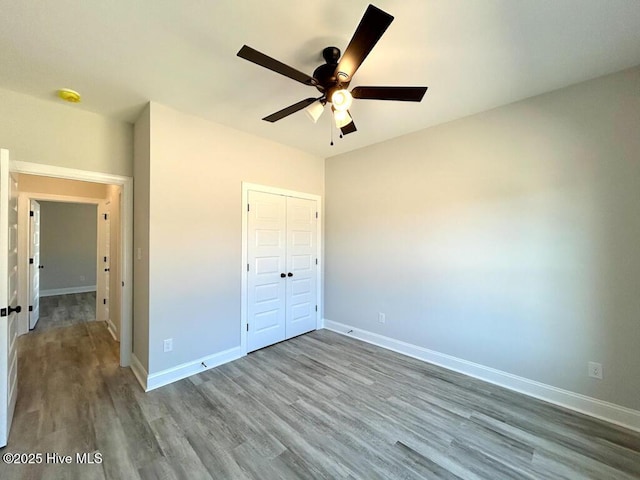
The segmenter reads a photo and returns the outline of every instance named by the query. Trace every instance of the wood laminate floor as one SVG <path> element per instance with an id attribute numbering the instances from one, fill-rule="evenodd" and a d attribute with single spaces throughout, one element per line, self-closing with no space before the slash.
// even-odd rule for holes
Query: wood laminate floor
<path id="1" fill-rule="evenodd" d="M 35 452 L 74 455 L 78 452 L 100 452 L 103 463 L 91 465 L 0 465 L 0 479 L 295 479 L 581 479 L 640 479 L 640 435 L 401 355 L 324 330 L 311 333 L 253 353 L 241 359 L 145 394 L 130 371 L 117 366 L 117 344 L 112 340 L 103 322 L 91 322 L 20 337 L 19 351 L 20 390 L 13 429 L 7 446 L 2 452 Z"/>
<path id="2" fill-rule="evenodd" d="M 39 306 L 40 316 L 34 331 L 41 332 L 51 329 L 61 327 L 65 327 L 96 320 L 96 291 L 92 292 L 80 293 L 41 297 Z"/>

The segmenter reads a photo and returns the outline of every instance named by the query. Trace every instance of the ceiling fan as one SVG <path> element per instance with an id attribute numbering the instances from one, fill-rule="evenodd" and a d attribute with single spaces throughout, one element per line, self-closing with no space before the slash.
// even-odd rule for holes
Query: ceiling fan
<path id="1" fill-rule="evenodd" d="M 237 56 L 304 84 L 315 87 L 322 94 L 318 98 L 310 97 L 263 118 L 267 122 L 275 122 L 303 109 L 307 112 L 314 122 L 318 119 L 327 103 L 331 103 L 336 126 L 346 135 L 357 130 L 349 111 L 352 99 L 386 100 L 420 102 L 428 87 L 392 86 L 357 86 L 350 93 L 347 89 L 355 73 L 394 19 L 394 17 L 373 5 L 369 5 L 343 55 L 337 47 L 331 46 L 324 49 L 322 54 L 326 63 L 317 67 L 311 76 L 300 71 L 245 45 L 238 51 Z"/>

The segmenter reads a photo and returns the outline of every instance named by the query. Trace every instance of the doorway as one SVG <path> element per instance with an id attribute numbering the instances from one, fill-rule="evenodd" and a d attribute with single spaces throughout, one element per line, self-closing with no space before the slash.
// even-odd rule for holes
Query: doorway
<path id="1" fill-rule="evenodd" d="M 43 200 L 39 194 L 23 190 L 37 190 L 39 186 L 57 187 L 64 191 L 64 185 L 42 177 L 29 178 L 19 174 L 19 197 L 27 197 L 21 204 L 30 206 L 28 226 L 29 256 L 28 261 L 21 255 L 21 261 L 28 264 L 28 313 L 28 331 L 40 331 L 97 320 L 97 278 L 100 273 L 99 257 L 101 250 L 97 200 L 63 202 Z M 26 325 L 22 325 L 20 333 L 26 333 Z M 26 211 L 18 214 L 27 215 Z"/>
<path id="2" fill-rule="evenodd" d="M 67 201 L 74 200 L 81 203 L 94 203 L 101 214 L 101 208 L 108 209 L 112 232 L 117 229 L 117 238 L 111 241 L 111 247 L 116 247 L 117 261 L 110 259 L 109 295 L 119 307 L 109 309 L 112 318 L 115 309 L 119 315 L 119 324 L 115 335 L 120 343 L 120 366 L 129 366 L 131 361 L 132 345 L 132 253 L 133 183 L 131 178 L 113 175 L 17 161 L 12 161 L 9 169 L 14 173 L 26 176 L 44 177 L 51 180 L 98 184 L 110 191 L 111 195 L 94 197 L 77 189 L 77 185 L 62 193 L 51 190 L 33 196 L 48 201 Z M 29 305 L 27 263 L 22 262 L 20 291 L 25 305 Z M 19 251 L 25 255 L 28 250 L 28 216 L 24 216 L 18 230 L 23 233 Z M 28 326 L 28 313 L 25 308 L 21 315 L 20 324 L 24 332 L 24 326 Z M 28 205 L 23 205 L 29 197 L 22 195 L 22 210 L 29 212 Z M 98 298 L 98 304 L 105 300 Z M 101 291 L 99 284 L 96 291 Z M 116 278 L 119 283 L 115 286 Z M 97 283 L 101 282 L 98 276 Z"/>

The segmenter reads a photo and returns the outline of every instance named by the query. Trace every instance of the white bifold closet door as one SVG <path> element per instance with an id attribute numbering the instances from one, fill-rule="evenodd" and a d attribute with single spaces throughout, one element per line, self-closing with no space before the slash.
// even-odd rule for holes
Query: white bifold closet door
<path id="1" fill-rule="evenodd" d="M 247 348 L 249 352 L 316 329 L 318 288 L 317 281 L 317 201 L 249 190 L 248 240 L 248 313 Z"/>

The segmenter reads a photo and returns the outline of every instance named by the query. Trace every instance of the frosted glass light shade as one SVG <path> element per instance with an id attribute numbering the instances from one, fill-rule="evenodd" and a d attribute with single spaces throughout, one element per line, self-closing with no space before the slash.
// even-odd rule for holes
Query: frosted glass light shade
<path id="1" fill-rule="evenodd" d="M 331 102 L 336 111 L 346 111 L 351 105 L 353 99 L 351 93 L 344 89 L 340 89 L 342 90 L 337 90 L 332 94 L 331 98 Z"/>
<path id="2" fill-rule="evenodd" d="M 324 105 L 318 100 L 307 107 L 305 110 L 306 114 L 315 124 L 319 118 L 322 114 L 324 110 Z"/>
<path id="3" fill-rule="evenodd" d="M 350 112 L 346 111 L 334 110 L 334 118 L 336 125 L 337 128 L 339 129 L 347 125 L 352 122 L 352 118 L 349 113 Z"/>

